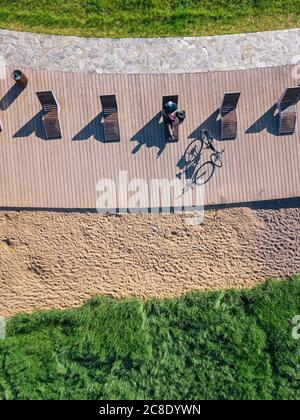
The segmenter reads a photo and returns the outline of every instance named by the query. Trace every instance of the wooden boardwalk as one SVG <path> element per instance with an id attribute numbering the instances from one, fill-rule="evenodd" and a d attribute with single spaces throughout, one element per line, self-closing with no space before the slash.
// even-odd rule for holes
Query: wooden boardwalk
<path id="1" fill-rule="evenodd" d="M 40 71 L 23 69 L 29 79 L 28 87 L 17 97 L 8 70 L 6 79 L 0 81 L 2 111 L 0 115 L 3 130 L 0 134 L 0 207 L 73 209 L 95 209 L 97 196 L 96 185 L 99 179 L 107 178 L 118 179 L 120 170 L 127 171 L 129 179 L 139 178 L 147 181 L 159 178 L 176 179 L 185 149 L 191 140 L 197 136 L 200 127 L 205 122 L 213 131 L 217 128 L 213 121 L 225 92 L 242 91 L 237 111 L 238 119 L 238 132 L 236 141 L 216 142 L 217 148 L 225 148 L 223 168 L 216 170 L 205 189 L 205 204 L 237 203 L 260 200 L 277 199 L 300 196 L 300 113 L 296 125 L 295 135 L 289 136 L 276 136 L 276 118 L 272 117 L 272 108 L 286 87 L 298 84 L 292 77 L 292 65 L 283 67 L 197 74 L 163 75 L 106 75 Z M 179 94 L 179 109 L 186 109 L 187 119 L 180 128 L 180 142 L 165 144 L 163 140 L 163 126 L 159 124 L 162 95 Z M 61 107 L 60 119 L 63 136 L 62 140 L 44 140 L 40 119 L 40 105 L 35 92 L 52 89 Z M 120 143 L 105 143 L 100 123 L 101 104 L 100 95 L 117 94 L 121 139 Z"/>

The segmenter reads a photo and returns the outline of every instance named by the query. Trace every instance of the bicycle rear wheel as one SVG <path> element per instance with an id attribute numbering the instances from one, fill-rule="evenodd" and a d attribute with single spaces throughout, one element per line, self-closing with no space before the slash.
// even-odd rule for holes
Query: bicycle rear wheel
<path id="1" fill-rule="evenodd" d="M 202 142 L 201 142 L 197 139 L 195 139 L 189 144 L 185 152 L 184 157 L 186 164 L 191 163 L 200 158 L 200 156 L 203 146 Z"/>

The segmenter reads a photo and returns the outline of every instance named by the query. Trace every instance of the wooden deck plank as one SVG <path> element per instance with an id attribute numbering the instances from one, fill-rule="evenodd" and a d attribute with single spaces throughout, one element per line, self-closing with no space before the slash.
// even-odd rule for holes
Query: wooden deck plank
<path id="1" fill-rule="evenodd" d="M 114 75 L 82 74 L 40 71 L 24 69 L 29 79 L 29 85 L 6 110 L 0 112 L 4 130 L 0 133 L 0 156 L 1 160 L 0 179 L 0 207 L 65 208 L 96 208 L 96 183 L 102 178 L 118 179 L 120 170 L 127 171 L 129 180 L 139 178 L 148 181 L 155 178 L 175 179 L 179 170 L 178 163 L 191 139 L 191 135 L 219 106 L 225 92 L 241 90 L 241 97 L 237 108 L 238 124 L 237 139 L 230 141 L 216 141 L 217 149 L 225 148 L 223 169 L 216 168 L 214 175 L 205 188 L 206 204 L 232 203 L 293 197 L 300 197 L 300 141 L 299 104 L 295 134 L 290 136 L 276 136 L 264 128 L 258 132 L 247 133 L 247 129 L 266 113 L 276 101 L 286 87 L 295 84 L 291 74 L 292 66 L 197 74 L 150 75 Z M 13 136 L 41 110 L 35 92 L 52 89 L 61 108 L 60 121 L 63 136 L 62 140 L 43 140 L 34 133 L 25 133 L 20 137 Z M 163 131 L 158 123 L 162 95 L 179 94 L 179 109 L 186 109 L 187 117 L 180 129 L 180 139 L 178 143 L 162 143 Z M 100 95 L 116 94 L 118 104 L 121 139 L 120 143 L 105 143 L 101 130 L 99 115 L 101 111 Z M 7 78 L 0 81 L 1 97 L 14 85 L 9 74 L 12 69 L 8 69 Z M 96 137 L 92 129 L 98 124 Z M 37 120 L 38 132 L 41 127 Z M 159 154 L 159 145 L 163 150 Z M 209 152 L 204 156 L 209 159 Z"/>

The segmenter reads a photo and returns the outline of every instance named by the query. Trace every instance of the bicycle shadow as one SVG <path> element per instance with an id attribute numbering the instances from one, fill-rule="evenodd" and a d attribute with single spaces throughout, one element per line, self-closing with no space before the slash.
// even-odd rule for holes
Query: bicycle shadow
<path id="1" fill-rule="evenodd" d="M 186 179 L 190 180 L 192 177 L 196 167 L 201 158 L 201 154 L 203 149 L 204 143 L 198 139 L 194 139 L 187 147 L 179 160 L 176 165 L 180 171 L 176 175 L 180 180 L 184 175 Z"/>
<path id="2" fill-rule="evenodd" d="M 183 154 L 179 160 L 176 165 L 179 169 L 179 171 L 176 175 L 177 178 L 182 179 L 183 176 L 187 182 L 189 187 L 197 184 L 198 186 L 207 184 L 211 179 L 215 172 L 215 168 L 220 166 L 216 164 L 212 157 L 214 153 L 211 149 L 210 153 L 210 158 L 202 163 L 201 161 L 205 150 L 210 150 L 208 147 L 204 147 L 205 145 L 204 141 L 200 139 L 196 138 L 188 145 Z"/>

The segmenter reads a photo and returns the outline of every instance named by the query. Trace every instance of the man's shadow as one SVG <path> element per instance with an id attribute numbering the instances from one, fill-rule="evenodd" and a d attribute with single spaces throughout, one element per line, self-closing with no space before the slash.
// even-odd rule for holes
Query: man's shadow
<path id="1" fill-rule="evenodd" d="M 157 157 L 158 159 L 165 148 L 167 143 L 164 137 L 164 124 L 161 120 L 162 112 L 160 111 L 143 127 L 133 136 L 132 135 L 131 141 L 138 142 L 135 146 L 132 151 L 132 155 L 138 153 L 142 146 L 149 148 L 155 147 L 158 148 Z"/>
<path id="2" fill-rule="evenodd" d="M 91 137 L 98 141 L 105 143 L 104 129 L 102 120 L 104 115 L 103 111 L 99 114 L 81 130 L 71 139 L 74 141 L 78 141 L 87 140 Z"/>
<path id="3" fill-rule="evenodd" d="M 12 136 L 15 138 L 27 137 L 33 133 L 39 138 L 43 140 L 47 140 L 42 120 L 43 113 L 40 111 L 30 120 Z"/>
<path id="4" fill-rule="evenodd" d="M 245 133 L 248 134 L 259 133 L 265 129 L 266 129 L 268 133 L 278 136 L 279 134 L 278 128 L 279 124 L 279 114 L 275 113 L 277 106 L 277 104 L 275 104 L 267 111 L 256 121 L 247 129 Z"/>
<path id="5" fill-rule="evenodd" d="M 20 84 L 15 83 L 3 97 L 0 101 L 0 109 L 3 111 L 7 110 L 9 107 L 18 97 L 25 89 L 26 88 L 19 85 Z"/>
<path id="6" fill-rule="evenodd" d="M 216 109 L 213 113 L 192 132 L 188 137 L 190 139 L 199 139 L 201 138 L 200 133 L 203 129 L 209 131 L 213 138 L 219 141 L 221 140 L 221 121 L 219 117 L 220 111 L 219 113 L 219 109 Z"/>

